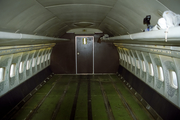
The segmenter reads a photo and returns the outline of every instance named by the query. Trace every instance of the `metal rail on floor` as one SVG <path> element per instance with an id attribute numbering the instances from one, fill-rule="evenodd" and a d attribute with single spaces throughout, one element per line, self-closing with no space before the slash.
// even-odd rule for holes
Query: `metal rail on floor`
<path id="1" fill-rule="evenodd" d="M 75 95 L 73 104 L 70 117 L 70 120 L 74 120 L 75 116 L 76 109 L 77 105 L 77 101 L 80 87 L 81 81 L 82 80 L 78 80 L 78 83 Z"/>
<path id="2" fill-rule="evenodd" d="M 47 83 L 50 79 L 51 78 L 53 77 L 54 73 L 53 73 L 50 75 L 42 82 L 34 89 L 22 100 L 8 113 L 6 113 L 8 114 L 4 116 L 2 120 L 12 119 L 10 118 L 16 114 L 18 110 L 20 110 L 23 105 L 32 97 L 35 93 Z"/>
<path id="3" fill-rule="evenodd" d="M 92 120 L 92 111 L 91 98 L 91 85 L 89 77 L 88 80 L 88 120 Z"/>
<path id="4" fill-rule="evenodd" d="M 34 110 L 30 111 L 30 112 L 24 120 L 31 120 L 35 112 L 36 114 L 37 111 L 43 103 L 48 96 L 51 92 L 55 86 L 58 80 L 57 79 L 54 85 L 53 85 L 49 91 L 43 98 L 39 103 Z M 59 79 L 60 79 L 60 78 L 59 77 Z"/>
<path id="5" fill-rule="evenodd" d="M 143 106 L 152 116 L 155 120 L 163 120 L 156 112 L 145 100 L 141 97 L 141 95 L 136 92 L 135 89 L 133 89 L 129 83 L 119 74 L 118 76 L 120 77 L 120 81 L 121 79 L 124 84 L 130 91 L 138 100 Z"/>
<path id="6" fill-rule="evenodd" d="M 109 75 L 110 78 L 114 88 L 118 94 L 125 106 L 128 110 L 130 114 L 133 119 L 133 120 L 137 120 L 137 119 L 130 107 L 124 98 L 120 91 L 116 86 L 114 83 L 113 78 Z"/>
<path id="7" fill-rule="evenodd" d="M 72 78 L 72 76 L 69 80 L 68 84 L 66 86 L 62 96 L 60 98 L 54 111 L 52 116 L 51 120 L 55 120 L 59 110 L 62 102 L 64 98 L 64 96 L 65 96 L 67 91 Z"/>
<path id="8" fill-rule="evenodd" d="M 99 77 L 98 77 L 101 90 L 103 97 L 104 103 L 106 108 L 106 112 L 107 110 L 109 120 L 115 120 L 114 115 L 113 115 L 111 107 L 108 99 L 103 87 Z"/>

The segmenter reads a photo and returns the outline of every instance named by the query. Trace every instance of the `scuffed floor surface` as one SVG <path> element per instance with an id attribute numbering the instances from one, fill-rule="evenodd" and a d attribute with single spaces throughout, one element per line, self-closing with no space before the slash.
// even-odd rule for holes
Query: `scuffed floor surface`
<path id="1" fill-rule="evenodd" d="M 153 119 L 149 113 L 145 109 L 131 93 L 123 84 L 119 77 L 115 75 L 54 75 L 52 79 L 50 80 L 39 90 L 36 93 L 17 113 L 12 119 L 17 120 L 146 120 Z"/>

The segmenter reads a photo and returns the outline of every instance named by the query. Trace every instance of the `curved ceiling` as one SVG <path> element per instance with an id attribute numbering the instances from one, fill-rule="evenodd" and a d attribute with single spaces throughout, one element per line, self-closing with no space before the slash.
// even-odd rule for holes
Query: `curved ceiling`
<path id="1" fill-rule="evenodd" d="M 46 36 L 59 37 L 67 31 L 72 29 L 85 27 L 98 29 L 106 33 L 114 36 L 127 34 L 128 33 L 133 33 L 140 32 L 146 27 L 143 23 L 143 18 L 147 15 L 151 15 L 151 23 L 155 25 L 157 21 L 161 16 L 162 12 L 168 9 L 180 14 L 179 4 L 180 6 L 180 1 L 174 0 L 114 0 L 0 0 L 0 31 L 21 33 L 42 35 Z"/>

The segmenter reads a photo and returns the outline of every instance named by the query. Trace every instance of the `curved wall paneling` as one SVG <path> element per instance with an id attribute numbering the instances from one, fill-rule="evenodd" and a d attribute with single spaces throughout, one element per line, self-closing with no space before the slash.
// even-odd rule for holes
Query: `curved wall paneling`
<path id="1" fill-rule="evenodd" d="M 52 43 L 50 44 L 46 44 L 32 45 L 20 46 L 16 46 L 0 47 L 0 64 L 1 72 L 0 77 L 2 78 L 0 82 L 0 97 L 4 95 L 6 93 L 19 85 L 36 74 L 44 69 L 50 65 L 50 56 L 52 51 L 52 47 L 56 44 Z"/>
<path id="2" fill-rule="evenodd" d="M 180 108 L 180 88 L 179 90 L 180 84 L 180 48 L 178 47 L 170 46 L 166 46 L 146 45 L 130 44 L 114 43 L 118 50 L 119 54 L 119 61 L 120 65 L 127 69 L 129 71 L 157 92 L 176 106 Z M 132 56 L 131 64 L 129 64 L 128 60 L 128 56 Z M 135 69 L 133 69 L 133 67 L 132 60 L 136 61 L 135 64 Z M 124 58 L 127 57 L 126 59 Z"/>

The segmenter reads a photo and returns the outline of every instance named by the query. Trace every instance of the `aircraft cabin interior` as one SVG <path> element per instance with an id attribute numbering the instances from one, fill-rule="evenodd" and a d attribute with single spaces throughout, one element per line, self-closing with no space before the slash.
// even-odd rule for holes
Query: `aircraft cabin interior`
<path id="1" fill-rule="evenodd" d="M 0 0 L 0 119 L 3 120 L 180 120 L 180 6 L 180 0 Z"/>

